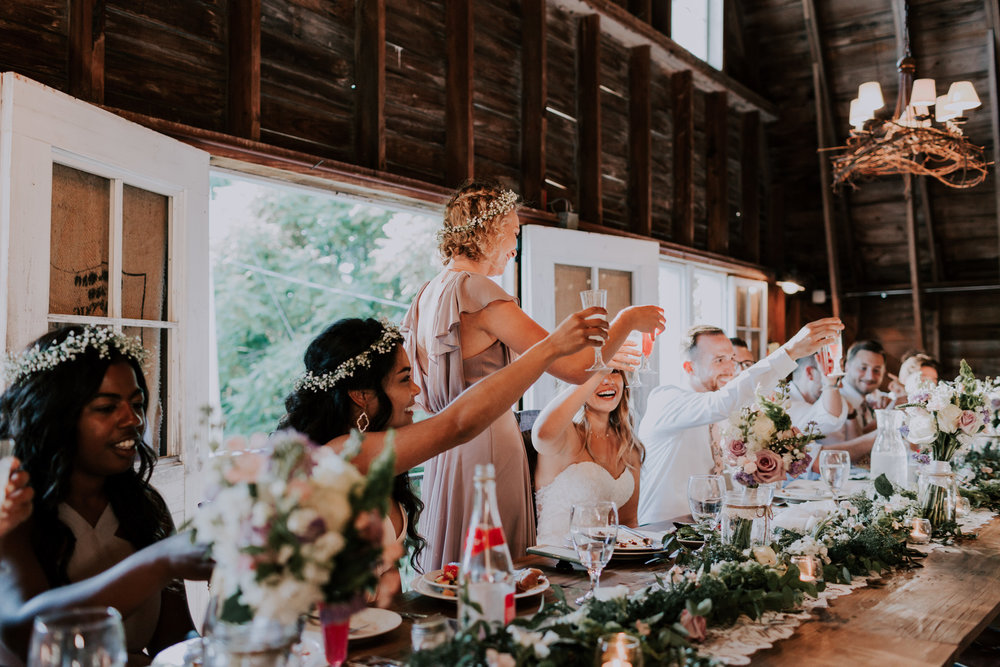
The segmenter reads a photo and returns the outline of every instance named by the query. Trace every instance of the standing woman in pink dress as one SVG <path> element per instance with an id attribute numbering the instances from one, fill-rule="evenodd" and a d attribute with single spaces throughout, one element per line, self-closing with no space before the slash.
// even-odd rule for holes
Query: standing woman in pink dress
<path id="1" fill-rule="evenodd" d="M 516 300 L 489 278 L 501 275 L 508 262 L 515 256 L 519 231 L 516 194 L 492 182 L 473 181 L 460 188 L 446 205 L 443 228 L 439 233 L 439 248 L 446 268 L 421 288 L 403 321 L 406 350 L 413 364 L 413 379 L 420 388 L 420 407 L 433 414 L 440 411 L 469 385 L 510 363 L 512 355 L 520 354 L 547 335 L 547 331 L 522 311 Z M 491 463 L 495 466 L 500 514 L 512 556 L 517 559 L 536 540 L 528 462 L 514 414 L 510 410 L 477 437 L 426 462 L 421 494 L 425 507 L 420 526 L 428 545 L 422 565 L 432 570 L 461 557 L 465 530 L 472 510 L 473 472 L 476 464 Z M 610 358 L 632 330 L 648 332 L 663 328 L 663 310 L 655 306 L 633 306 L 622 310 L 611 324 L 604 358 Z M 559 359 L 548 370 L 559 379 L 576 384 L 586 381 L 595 356 L 590 348 Z"/>

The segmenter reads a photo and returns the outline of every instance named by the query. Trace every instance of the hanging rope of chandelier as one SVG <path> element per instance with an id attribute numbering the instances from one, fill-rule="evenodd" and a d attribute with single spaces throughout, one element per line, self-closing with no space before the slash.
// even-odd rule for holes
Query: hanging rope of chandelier
<path id="1" fill-rule="evenodd" d="M 932 177 L 952 188 L 965 189 L 979 185 L 985 179 L 990 163 L 986 161 L 983 147 L 975 145 L 965 137 L 961 127 L 967 119 L 963 113 L 982 105 L 971 81 L 952 82 L 947 95 L 937 96 L 934 79 L 915 79 L 916 62 L 911 53 L 909 41 L 909 5 L 904 3 L 904 57 L 898 61 L 899 85 L 895 110 L 891 119 L 877 119 L 874 113 L 885 105 L 879 82 L 872 81 L 861 84 L 857 98 L 851 101 L 850 122 L 853 127 L 845 145 L 831 150 L 843 152 L 832 157 L 834 190 L 848 184 L 853 188 L 856 181 L 887 175 L 908 174 Z M 929 108 L 934 107 L 933 118 Z"/>

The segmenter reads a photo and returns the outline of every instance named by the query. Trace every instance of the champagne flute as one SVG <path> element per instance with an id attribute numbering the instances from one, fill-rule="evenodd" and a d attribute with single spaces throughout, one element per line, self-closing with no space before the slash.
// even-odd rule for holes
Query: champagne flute
<path id="1" fill-rule="evenodd" d="M 640 357 L 640 365 L 633 370 L 629 372 L 628 379 L 628 383 L 630 387 L 638 387 L 642 386 L 640 375 L 643 359 Z M 640 332 L 632 331 L 626 340 L 634 344 L 641 354 L 641 350 L 642 340 Z"/>
<path id="2" fill-rule="evenodd" d="M 654 372 L 649 364 L 649 360 L 652 353 L 657 332 L 643 332 L 642 337 L 642 344 L 641 351 L 643 356 L 639 371 L 641 373 L 650 373 Z"/>
<path id="3" fill-rule="evenodd" d="M 688 482 L 688 501 L 692 516 L 697 524 L 710 519 L 713 528 L 717 524 L 726 490 L 725 479 L 722 475 L 691 475 Z"/>
<path id="4" fill-rule="evenodd" d="M 14 440 L 2 439 L 0 442 L 0 507 L 5 503 L 7 486 L 11 475 L 11 471 L 13 464 Z"/>
<path id="5" fill-rule="evenodd" d="M 117 610 L 110 607 L 85 607 L 75 609 L 63 610 L 41 615 L 35 618 L 29 654 L 28 667 L 125 667 L 128 658 L 125 646 L 125 636 L 121 616 Z"/>
<path id="6" fill-rule="evenodd" d="M 583 308 L 600 307 L 606 309 L 607 299 L 607 291 L 603 289 L 582 290 L 580 294 Z M 594 371 L 609 370 L 602 357 L 602 350 L 604 339 L 598 336 L 591 336 L 591 340 L 596 340 L 599 344 L 595 349 L 595 360 L 593 365 L 585 370 Z M 601 319 L 607 322 L 607 315 L 595 315 L 593 319 Z"/>
<path id="7" fill-rule="evenodd" d="M 816 353 L 822 372 L 828 377 L 841 376 L 845 374 L 842 368 L 843 343 L 841 334 L 837 334 L 835 340 L 825 345 Z"/>
<path id="8" fill-rule="evenodd" d="M 849 475 L 851 463 L 849 453 L 842 450 L 822 450 L 819 456 L 819 468 L 821 479 L 825 482 L 835 499 L 844 485 Z"/>
<path id="9" fill-rule="evenodd" d="M 573 543 L 581 563 L 587 569 L 590 579 L 590 589 L 586 594 L 575 601 L 578 605 L 593 597 L 599 586 L 600 575 L 613 554 L 617 540 L 618 524 L 618 516 L 617 507 L 614 502 L 603 501 L 595 503 L 576 504 L 571 507 L 570 530 Z"/>

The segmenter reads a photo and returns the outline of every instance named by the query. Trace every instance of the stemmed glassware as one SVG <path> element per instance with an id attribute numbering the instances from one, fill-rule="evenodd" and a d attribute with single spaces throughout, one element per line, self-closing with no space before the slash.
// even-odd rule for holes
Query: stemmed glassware
<path id="1" fill-rule="evenodd" d="M 585 309 L 593 307 L 607 308 L 607 291 L 603 289 L 595 289 L 593 290 L 585 290 L 580 292 L 582 307 Z M 595 347 L 595 360 L 593 365 L 585 370 L 592 371 L 596 371 L 609 370 L 602 357 L 602 348 L 604 341 L 603 337 L 591 336 L 592 339 L 597 341 L 602 345 Z M 594 319 L 601 319 L 607 322 L 607 315 L 595 315 Z"/>
<path id="2" fill-rule="evenodd" d="M 657 333 L 644 332 L 642 335 L 642 347 L 641 345 L 642 361 L 638 370 L 641 373 L 651 373 L 655 371 L 649 366 L 649 359 L 652 353 Z"/>
<path id="3" fill-rule="evenodd" d="M 613 554 L 617 540 L 618 524 L 618 511 L 614 502 L 604 501 L 595 503 L 576 504 L 571 507 L 570 530 L 573 543 L 581 563 L 587 570 L 590 577 L 590 589 L 585 595 L 577 599 L 575 603 L 580 604 L 589 599 L 593 598 L 598 587 L 601 573 Z"/>
<path id="4" fill-rule="evenodd" d="M 640 365 L 634 370 L 629 372 L 629 387 L 638 387 L 642 386 L 640 375 L 639 375 L 642 370 L 642 364 L 645 359 L 640 359 Z M 642 333 L 635 331 L 631 331 L 626 341 L 634 344 L 641 354 Z"/>
<path id="5" fill-rule="evenodd" d="M 835 499 L 849 476 L 851 464 L 849 452 L 841 450 L 822 450 L 819 455 L 819 466 L 820 476 L 830 490 Z"/>
<path id="6" fill-rule="evenodd" d="M 108 607 L 92 607 L 58 611 L 35 617 L 27 667 L 125 667 L 127 659 L 124 630 L 120 614 L 116 609 Z"/>
<path id="7" fill-rule="evenodd" d="M 838 334 L 835 340 L 825 345 L 818 350 L 816 355 L 822 371 L 827 377 L 842 376 L 845 374 L 842 367 L 843 348 L 842 335 Z"/>
<path id="8" fill-rule="evenodd" d="M 710 520 L 713 528 L 718 522 L 726 490 L 725 478 L 721 475 L 691 475 L 688 482 L 688 501 L 692 516 L 696 523 Z"/>

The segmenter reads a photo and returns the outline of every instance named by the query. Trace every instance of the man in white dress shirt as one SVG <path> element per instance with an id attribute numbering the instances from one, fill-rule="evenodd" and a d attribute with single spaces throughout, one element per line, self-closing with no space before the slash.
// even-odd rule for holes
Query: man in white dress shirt
<path id="1" fill-rule="evenodd" d="M 819 433 L 826 434 L 837 432 L 843 428 L 849 410 L 846 401 L 839 391 L 839 375 L 825 376 L 815 355 L 809 355 L 798 360 L 796 368 L 789 383 L 788 410 L 793 425 L 804 431 L 811 422 Z M 815 442 L 809 444 L 809 453 L 813 458 L 812 469 L 818 472 L 818 455 L 822 446 Z"/>
<path id="2" fill-rule="evenodd" d="M 714 455 L 712 443 L 719 437 L 711 432 L 714 425 L 727 417 L 735 410 L 751 402 L 759 386 L 763 392 L 773 389 L 779 381 L 794 370 L 796 359 L 812 354 L 835 337 L 844 328 L 838 318 L 827 318 L 806 325 L 788 342 L 763 360 L 736 375 L 732 342 L 720 328 L 701 326 L 689 330 L 685 343 L 686 386 L 664 385 L 652 391 L 637 433 L 646 448 L 646 458 L 640 473 L 639 522 L 646 523 L 668 519 L 688 513 L 687 492 L 688 477 L 695 474 L 707 474 L 721 466 L 721 453 Z"/>

